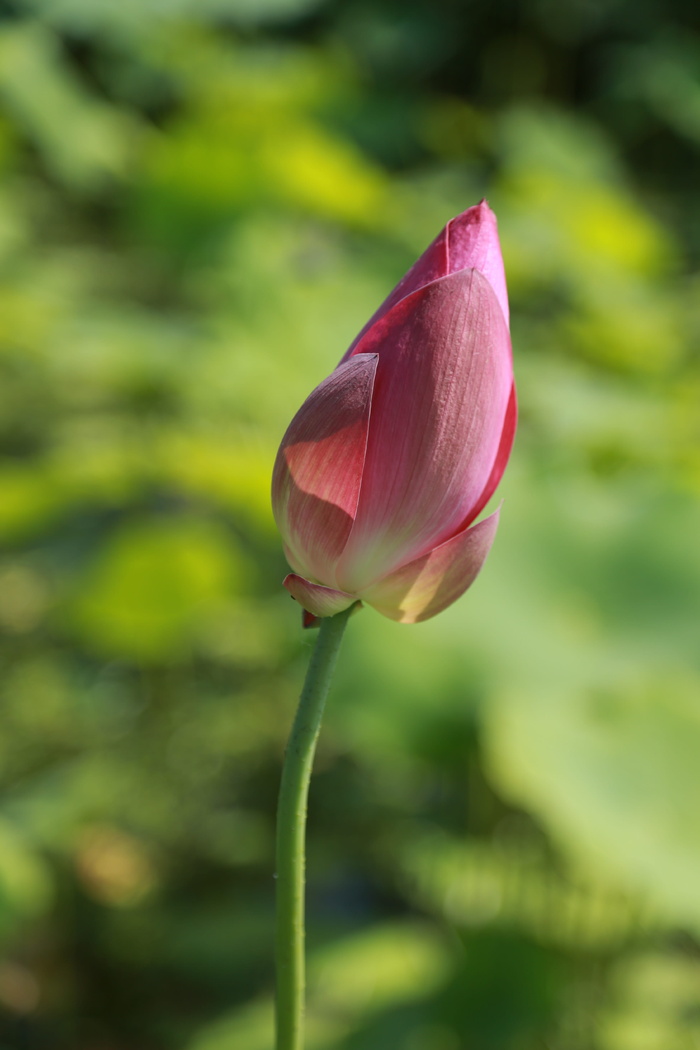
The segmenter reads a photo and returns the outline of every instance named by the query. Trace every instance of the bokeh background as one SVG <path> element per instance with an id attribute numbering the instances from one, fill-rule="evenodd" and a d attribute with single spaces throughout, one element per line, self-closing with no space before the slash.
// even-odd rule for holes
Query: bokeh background
<path id="1" fill-rule="evenodd" d="M 352 620 L 319 748 L 309 823 L 310 1050 L 696 1050 L 700 1045 L 700 677 L 698 654 L 700 563 L 700 7 L 692 0 L 18 0 L 3 4 L 0 25 L 0 939 L 0 1047 L 13 1050 L 271 1050 L 273 817 L 283 748 L 312 640 L 280 583 L 286 570 L 269 509 L 269 478 L 276 447 L 292 414 L 445 220 L 486 195 L 498 213 L 510 286 L 522 423 L 502 494 L 502 524 L 490 561 L 469 595 L 435 620 L 417 627 L 396 626 L 368 609 Z"/>

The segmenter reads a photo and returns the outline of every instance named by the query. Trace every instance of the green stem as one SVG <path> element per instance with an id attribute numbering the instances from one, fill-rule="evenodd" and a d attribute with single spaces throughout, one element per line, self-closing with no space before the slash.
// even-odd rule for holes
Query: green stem
<path id="1" fill-rule="evenodd" d="M 305 830 L 308 790 L 314 754 L 325 703 L 344 630 L 353 607 L 334 616 L 321 619 L 318 637 L 307 674 L 285 756 L 277 812 L 277 901 L 276 941 L 277 983 L 276 994 L 277 1050 L 303 1050 L 305 970 L 304 951 L 304 908 Z"/>

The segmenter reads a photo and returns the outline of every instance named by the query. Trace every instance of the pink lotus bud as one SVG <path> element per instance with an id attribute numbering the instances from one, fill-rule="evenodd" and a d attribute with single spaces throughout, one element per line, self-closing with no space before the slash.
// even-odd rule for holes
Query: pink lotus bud
<path id="1" fill-rule="evenodd" d="M 494 492 L 508 461 L 517 422 L 505 278 L 494 215 L 484 200 L 451 221 L 401 281 L 365 327 L 333 373 L 313 391 L 294 418 L 282 441 L 273 473 L 273 509 L 293 572 L 283 581 L 286 588 L 312 616 L 331 616 L 361 599 L 397 622 L 417 622 L 435 615 L 457 599 L 473 583 L 491 547 L 498 521 L 498 512 L 472 525 Z"/>

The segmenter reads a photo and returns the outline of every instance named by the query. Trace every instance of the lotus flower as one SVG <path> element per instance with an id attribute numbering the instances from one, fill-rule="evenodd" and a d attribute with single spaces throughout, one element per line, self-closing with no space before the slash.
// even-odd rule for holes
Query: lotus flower
<path id="1" fill-rule="evenodd" d="M 273 474 L 273 509 L 292 571 L 283 584 L 311 618 L 334 615 L 361 600 L 393 620 L 409 623 L 429 619 L 455 601 L 475 581 L 493 541 L 500 511 L 473 525 L 498 486 L 510 453 L 517 421 L 505 278 L 494 213 L 484 201 L 453 219 L 408 272 L 361 332 L 331 375 L 314 390 L 293 419 L 281 443 Z"/>

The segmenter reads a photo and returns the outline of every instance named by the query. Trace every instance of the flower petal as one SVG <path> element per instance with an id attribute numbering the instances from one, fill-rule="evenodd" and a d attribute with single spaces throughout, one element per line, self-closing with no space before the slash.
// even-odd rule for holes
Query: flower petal
<path id="1" fill-rule="evenodd" d="M 325 617 L 332 616 L 346 609 L 358 600 L 357 596 L 352 595 L 313 583 L 296 574 L 289 574 L 283 582 L 284 586 L 306 611 L 316 617 Z"/>
<path id="2" fill-rule="evenodd" d="M 365 457 L 373 386 L 377 364 L 376 355 L 359 354 L 338 368 L 312 392 L 291 423 L 282 441 L 273 472 L 272 498 L 274 515 L 286 546 L 286 551 L 291 567 L 312 579 L 334 584 L 333 568 L 344 547 L 352 526 L 359 495 Z"/>
<path id="3" fill-rule="evenodd" d="M 402 299 L 433 281 L 462 269 L 478 269 L 492 285 L 508 323 L 509 311 L 504 268 L 498 236 L 496 216 L 483 199 L 479 204 L 470 208 L 451 220 L 396 286 L 357 336 L 342 359 L 347 360 L 368 330 Z"/>
<path id="4" fill-rule="evenodd" d="M 484 199 L 479 205 L 474 206 L 452 220 L 447 224 L 448 274 L 463 269 L 475 269 L 482 273 L 491 285 L 501 306 L 507 323 L 509 323 L 509 308 L 504 267 L 498 235 L 496 217 Z"/>
<path id="5" fill-rule="evenodd" d="M 492 544 L 498 524 L 499 510 L 489 517 L 463 531 L 422 557 L 404 566 L 363 592 L 362 599 L 388 618 L 404 623 L 416 623 L 432 617 L 454 602 L 473 582 L 481 569 Z"/>
<path id="6" fill-rule="evenodd" d="M 477 270 L 463 270 L 430 284 L 402 300 L 367 333 L 357 349 L 361 353 L 376 352 L 379 356 L 361 490 L 354 524 L 336 572 L 335 586 L 359 594 L 381 577 L 438 546 L 464 526 L 486 488 L 496 463 L 513 381 L 510 339 L 504 316 L 492 287 Z"/>
<path id="7" fill-rule="evenodd" d="M 468 525 L 480 514 L 491 498 L 499 484 L 508 462 L 513 445 L 517 424 L 518 411 L 516 390 L 513 384 L 506 412 L 506 416 L 500 443 L 492 471 L 482 495 L 464 523 L 464 527 Z"/>

